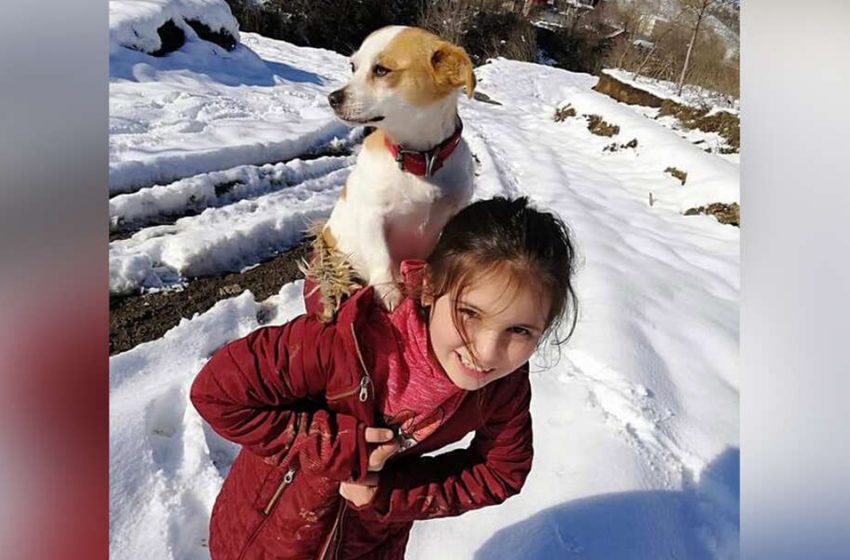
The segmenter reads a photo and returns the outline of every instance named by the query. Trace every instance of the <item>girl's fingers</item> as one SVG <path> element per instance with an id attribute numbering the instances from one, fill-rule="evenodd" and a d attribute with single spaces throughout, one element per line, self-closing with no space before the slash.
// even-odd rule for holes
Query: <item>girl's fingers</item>
<path id="1" fill-rule="evenodd" d="M 365 438 L 367 443 L 384 443 L 392 440 L 394 437 L 393 431 L 385 428 L 377 428 L 367 427 L 365 431 Z"/>
<path id="2" fill-rule="evenodd" d="M 392 442 L 379 445 L 371 452 L 369 459 L 369 471 L 378 471 L 382 469 L 386 460 L 398 451 L 400 447 L 397 441 L 392 441 Z"/>

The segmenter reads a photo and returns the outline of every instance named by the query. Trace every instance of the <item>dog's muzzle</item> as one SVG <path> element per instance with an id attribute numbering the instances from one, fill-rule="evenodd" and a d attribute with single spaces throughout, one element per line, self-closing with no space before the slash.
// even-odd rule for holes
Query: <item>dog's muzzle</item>
<path id="1" fill-rule="evenodd" d="M 339 89 L 329 94 L 328 99 L 330 106 L 337 112 L 343 104 L 345 100 L 345 93 L 344 89 Z"/>

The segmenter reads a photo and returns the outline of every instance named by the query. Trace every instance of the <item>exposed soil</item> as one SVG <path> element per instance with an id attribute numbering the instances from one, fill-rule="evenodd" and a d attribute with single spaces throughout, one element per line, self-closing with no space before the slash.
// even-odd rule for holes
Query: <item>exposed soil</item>
<path id="1" fill-rule="evenodd" d="M 724 204 L 726 203 L 713 203 L 708 205 L 689 209 L 684 212 L 684 215 L 712 215 L 721 223 L 740 227 L 740 207 L 738 203 Z"/>
<path id="2" fill-rule="evenodd" d="M 715 132 L 724 138 L 731 148 L 721 149 L 721 153 L 737 153 L 740 148 L 740 120 L 738 116 L 726 111 L 719 111 L 709 116 L 707 108 L 699 108 L 681 104 L 669 99 L 662 99 L 650 93 L 621 82 L 606 74 L 602 74 L 598 83 L 593 89 L 623 103 L 660 108 L 658 117 L 670 115 L 676 117 L 685 129 L 697 129 L 707 132 Z"/>
<path id="3" fill-rule="evenodd" d="M 619 134 L 620 129 L 619 125 L 606 122 L 600 115 L 594 114 L 589 115 L 584 115 L 588 120 L 588 130 L 593 134 L 601 136 L 610 137 Z"/>
<path id="4" fill-rule="evenodd" d="M 593 89 L 597 91 L 624 103 L 652 107 L 662 107 L 662 99 L 648 92 L 621 82 L 607 74 L 601 74 L 599 81 Z"/>
<path id="5" fill-rule="evenodd" d="M 183 290 L 110 298 L 110 328 L 109 347 L 110 355 L 128 350 L 141 343 L 160 338 L 170 329 L 178 324 L 182 318 L 190 318 L 209 309 L 219 300 L 239 294 L 244 290 L 250 290 L 258 302 L 278 293 L 283 285 L 303 277 L 296 264 L 307 255 L 307 244 L 303 243 L 243 273 L 232 273 L 216 277 L 203 277 L 191 279 L 188 285 Z"/>

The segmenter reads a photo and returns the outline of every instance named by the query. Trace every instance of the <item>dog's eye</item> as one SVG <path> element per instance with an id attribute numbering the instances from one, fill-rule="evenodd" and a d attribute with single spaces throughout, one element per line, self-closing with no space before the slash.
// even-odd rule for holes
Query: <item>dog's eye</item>
<path id="1" fill-rule="evenodd" d="M 354 64 L 352 61 L 350 64 L 350 69 L 352 73 L 355 73 L 356 69 Z"/>
<path id="2" fill-rule="evenodd" d="M 390 72 L 390 69 L 380 65 L 376 65 L 373 70 L 374 74 L 378 77 L 382 77 L 386 75 Z"/>

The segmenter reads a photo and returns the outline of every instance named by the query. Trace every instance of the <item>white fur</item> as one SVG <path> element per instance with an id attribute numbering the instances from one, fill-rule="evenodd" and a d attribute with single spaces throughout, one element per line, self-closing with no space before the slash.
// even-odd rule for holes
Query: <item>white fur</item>
<path id="1" fill-rule="evenodd" d="M 392 309 L 402 296 L 396 285 L 399 280 L 399 263 L 405 259 L 425 259 L 434 247 L 440 232 L 449 218 L 469 203 L 472 194 L 473 168 L 471 153 L 465 141 L 461 141 L 442 166 L 432 177 L 419 177 L 400 169 L 387 149 L 362 149 L 346 185 L 346 196 L 337 202 L 326 226 L 337 241 L 337 249 L 348 256 L 358 274 L 370 284 L 376 286 L 386 306 Z M 368 79 L 377 58 L 403 27 L 396 26 L 382 29 L 370 35 L 352 58 L 357 68 L 346 89 L 346 102 L 337 114 L 347 122 L 359 124 L 377 116 L 385 117 L 374 125 L 385 132 L 392 141 L 409 149 L 423 150 L 434 147 L 455 132 L 457 113 L 457 91 L 427 106 L 414 106 L 396 91 Z"/>

